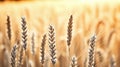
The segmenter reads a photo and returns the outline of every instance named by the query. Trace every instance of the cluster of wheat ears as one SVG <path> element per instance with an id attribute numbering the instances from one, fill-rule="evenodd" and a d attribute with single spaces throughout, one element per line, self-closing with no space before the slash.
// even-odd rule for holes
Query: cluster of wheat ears
<path id="1" fill-rule="evenodd" d="M 88 57 L 82 62 L 85 64 L 82 65 L 80 65 L 81 63 L 77 61 L 79 60 L 77 56 L 70 56 L 71 54 L 70 55 L 71 44 L 72 46 L 71 42 L 73 39 L 72 40 L 73 26 L 73 16 L 71 15 L 69 19 L 68 25 L 67 28 L 66 32 L 67 31 L 66 43 L 67 47 L 66 45 L 67 54 L 66 55 L 67 57 L 65 58 L 62 56 L 58 58 L 57 55 L 58 52 L 59 54 L 59 51 L 57 51 L 56 46 L 56 41 L 55 30 L 53 26 L 53 25 L 50 24 L 48 29 L 48 33 L 46 32 L 43 36 L 42 41 L 41 39 L 41 44 L 40 49 L 35 48 L 35 35 L 33 32 L 31 39 L 31 45 L 32 43 L 31 47 L 33 48 L 28 48 L 28 33 L 29 35 L 27 25 L 25 17 L 22 17 L 21 20 L 21 34 L 20 32 L 21 36 L 20 35 L 21 39 L 22 40 L 18 40 L 15 45 L 11 48 L 11 43 L 12 33 L 11 35 L 12 31 L 11 27 L 12 25 L 10 20 L 10 16 L 7 16 L 7 25 L 6 23 L 7 29 L 6 27 L 7 31 L 7 37 L 8 37 L 7 41 L 7 45 L 9 49 L 7 50 L 11 51 L 10 55 L 8 56 L 11 58 L 4 57 L 2 58 L 5 58 L 6 62 L 8 62 L 6 66 L 17 67 L 58 67 L 59 64 L 59 66 L 60 67 L 83 67 L 83 66 L 84 65 L 84 67 L 100 67 L 102 67 L 98 65 L 101 61 L 101 64 L 105 62 L 104 61 L 102 53 L 98 51 L 97 53 L 95 50 L 96 42 L 96 38 L 97 34 L 96 36 L 97 33 L 96 33 L 90 38 L 89 38 L 87 43 L 89 48 L 88 51 Z M 108 58 L 110 59 L 110 63 L 107 64 L 111 67 L 115 67 L 116 62 L 115 61 L 113 57 Z M 29 52 L 27 52 L 31 49 L 32 54 L 31 57 L 35 59 L 29 59 L 30 55 L 29 57 Z M 46 45 L 50 46 L 49 47 L 49 52 L 46 52 L 45 44 Z M 40 55 L 35 55 L 39 52 L 37 52 L 34 50 L 37 49 L 39 51 Z M 46 54 L 47 53 L 49 53 L 49 58 L 51 59 L 47 59 Z M 110 37 L 111 37 L 113 33 L 112 31 Z M 61 58 L 64 61 L 60 61 Z M 98 26 L 98 28 L 100 24 L 99 22 Z M 59 63 L 58 65 L 57 63 L 58 61 Z M 46 43 L 47 42 L 49 43 Z M 65 59 L 67 60 L 64 60 Z M 63 65 L 64 64 L 66 65 Z"/>

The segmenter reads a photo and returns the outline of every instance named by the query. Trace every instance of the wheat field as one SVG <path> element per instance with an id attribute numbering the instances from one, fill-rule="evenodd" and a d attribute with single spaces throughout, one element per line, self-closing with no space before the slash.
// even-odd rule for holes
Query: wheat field
<path id="1" fill-rule="evenodd" d="M 11 1 L 0 2 L 0 67 L 120 67 L 120 52 L 119 54 L 120 48 L 120 4 L 119 0 L 115 1 L 109 0 L 111 1 L 86 1 L 87 2 L 83 1 L 43 1 Z"/>

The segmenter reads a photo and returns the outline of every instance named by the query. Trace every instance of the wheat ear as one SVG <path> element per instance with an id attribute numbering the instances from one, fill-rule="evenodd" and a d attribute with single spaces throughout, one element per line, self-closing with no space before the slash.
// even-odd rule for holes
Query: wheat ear
<path id="1" fill-rule="evenodd" d="M 72 37 L 72 29 L 73 21 L 72 23 L 73 19 L 72 14 L 69 19 L 67 32 L 67 45 L 70 46 Z"/>
<path id="2" fill-rule="evenodd" d="M 68 49 L 69 53 L 68 51 L 69 55 L 70 55 L 70 48 L 72 36 L 72 31 L 73 19 L 72 14 L 69 19 L 67 32 L 67 41 Z"/>
<path id="3" fill-rule="evenodd" d="M 71 62 L 71 67 L 77 67 L 77 60 L 75 56 L 73 56 Z"/>
<path id="4" fill-rule="evenodd" d="M 16 67 L 22 67 L 23 53 L 24 47 L 22 46 L 20 46 L 20 53 L 18 61 L 18 66 Z"/>
<path id="5" fill-rule="evenodd" d="M 24 17 L 20 18 L 22 19 L 22 25 L 21 23 L 22 27 L 22 41 L 24 49 L 26 50 L 27 42 L 27 29 L 26 22 Z"/>
<path id="6" fill-rule="evenodd" d="M 94 56 L 95 50 L 94 52 L 95 44 L 96 35 L 95 35 L 91 37 L 90 40 L 90 45 L 89 52 L 89 56 L 88 67 L 94 67 Z"/>
<path id="7" fill-rule="evenodd" d="M 11 25 L 10 18 L 11 17 L 7 16 L 7 34 L 10 41 L 11 39 Z"/>
<path id="8" fill-rule="evenodd" d="M 49 37 L 49 41 L 48 39 L 50 51 L 51 60 L 54 67 L 55 66 L 56 60 L 56 54 L 55 41 L 55 34 L 53 26 L 49 25 L 49 35 L 48 33 Z"/>
<path id="9" fill-rule="evenodd" d="M 31 40 L 32 48 L 32 52 L 34 56 L 35 53 L 35 39 L 34 38 L 35 36 L 33 32 Z"/>
<path id="10" fill-rule="evenodd" d="M 16 49 L 17 49 L 16 45 L 15 45 L 12 50 L 11 55 L 11 67 L 15 67 L 16 61 Z"/>
<path id="11" fill-rule="evenodd" d="M 72 23 L 73 19 L 72 14 L 69 19 L 67 31 L 67 40 L 68 52 L 68 61 L 70 61 L 70 48 L 72 36 L 72 29 L 73 21 Z M 67 64 L 70 65 L 70 62 Z"/>
<path id="12" fill-rule="evenodd" d="M 42 66 L 44 64 L 45 58 L 45 50 L 46 38 L 46 34 L 44 34 L 41 45 L 41 60 Z"/>

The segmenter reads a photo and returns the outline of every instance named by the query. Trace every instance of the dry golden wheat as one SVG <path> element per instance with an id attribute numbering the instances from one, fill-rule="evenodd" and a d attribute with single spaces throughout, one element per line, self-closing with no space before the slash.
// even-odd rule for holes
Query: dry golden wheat
<path id="1" fill-rule="evenodd" d="M 43 67 L 52 67 L 52 63 L 55 67 L 68 67 L 72 65 L 70 64 L 72 56 L 74 56 L 78 59 L 73 58 L 72 61 L 73 61 L 72 66 L 78 65 L 76 66 L 78 67 L 92 67 L 90 66 L 97 67 L 120 67 L 120 52 L 119 54 L 120 48 L 120 30 L 119 32 L 120 26 L 120 6 L 120 2 L 119 1 L 113 2 L 108 1 L 104 2 L 90 2 L 88 1 L 84 3 L 84 2 L 53 2 L 40 2 L 36 1 L 27 2 L 22 1 L 18 2 L 0 2 L 0 55 L 0 67 L 8 67 L 12 66 L 21 67 L 41 67 L 44 63 Z M 43 46 L 39 45 L 44 33 L 48 32 L 48 27 L 50 27 L 49 30 L 48 41 L 46 41 L 46 44 L 50 44 L 48 45 L 44 45 L 44 48 L 45 49 L 41 49 L 42 52 L 40 53 L 40 48 L 43 48 Z M 95 46 L 92 40 L 89 41 L 89 36 L 95 32 L 97 37 L 95 44 Z M 10 48 L 14 48 L 14 44 L 16 43 L 19 42 L 18 47 L 15 52 Z M 27 18 L 22 18 L 22 25 L 21 22 L 21 16 L 25 16 Z M 31 36 L 34 31 L 35 35 L 35 36 Z M 45 40 L 40 44 L 45 44 Z M 51 24 L 54 26 L 49 26 L 49 24 Z M 78 63 L 74 64 L 76 60 L 77 62 Z M 69 14 L 70 16 L 71 14 L 70 19 L 69 18 Z M 42 56 L 42 60 L 41 62 L 41 58 Z M 91 47 L 91 49 L 88 48 Z M 90 52 L 87 51 L 90 50 Z M 7 15 L 7 20 L 6 18 Z M 74 15 L 74 20 L 73 18 Z M 49 50 L 50 47 L 50 52 Z M 10 59 L 10 64 L 9 62 Z"/>

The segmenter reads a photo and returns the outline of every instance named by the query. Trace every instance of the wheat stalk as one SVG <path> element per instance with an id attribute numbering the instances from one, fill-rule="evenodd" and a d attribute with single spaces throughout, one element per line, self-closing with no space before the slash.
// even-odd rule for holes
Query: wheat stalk
<path id="1" fill-rule="evenodd" d="M 45 50 L 46 38 L 46 34 L 44 34 L 41 45 L 41 63 L 44 64 L 45 58 Z"/>
<path id="2" fill-rule="evenodd" d="M 89 56 L 88 67 L 94 67 L 94 51 L 95 43 L 96 35 L 95 35 L 91 37 L 90 39 L 90 43 Z"/>
<path id="3" fill-rule="evenodd" d="M 49 38 L 48 42 L 49 42 L 50 53 L 51 59 L 53 66 L 55 65 L 56 61 L 56 54 L 55 41 L 55 34 L 53 26 L 49 25 Z"/>
<path id="4" fill-rule="evenodd" d="M 70 61 L 70 48 L 72 36 L 72 31 L 73 19 L 72 14 L 69 19 L 67 32 L 67 40 L 68 52 L 68 61 Z M 70 65 L 70 62 L 67 64 Z"/>
<path id="5" fill-rule="evenodd" d="M 16 45 L 15 45 L 12 50 L 11 55 L 11 67 L 15 67 L 16 61 L 16 49 L 17 49 Z"/>
<path id="6" fill-rule="evenodd" d="M 27 29 L 26 22 L 24 17 L 20 18 L 22 19 L 22 25 L 21 23 L 22 27 L 22 41 L 24 49 L 26 50 L 27 42 Z"/>

